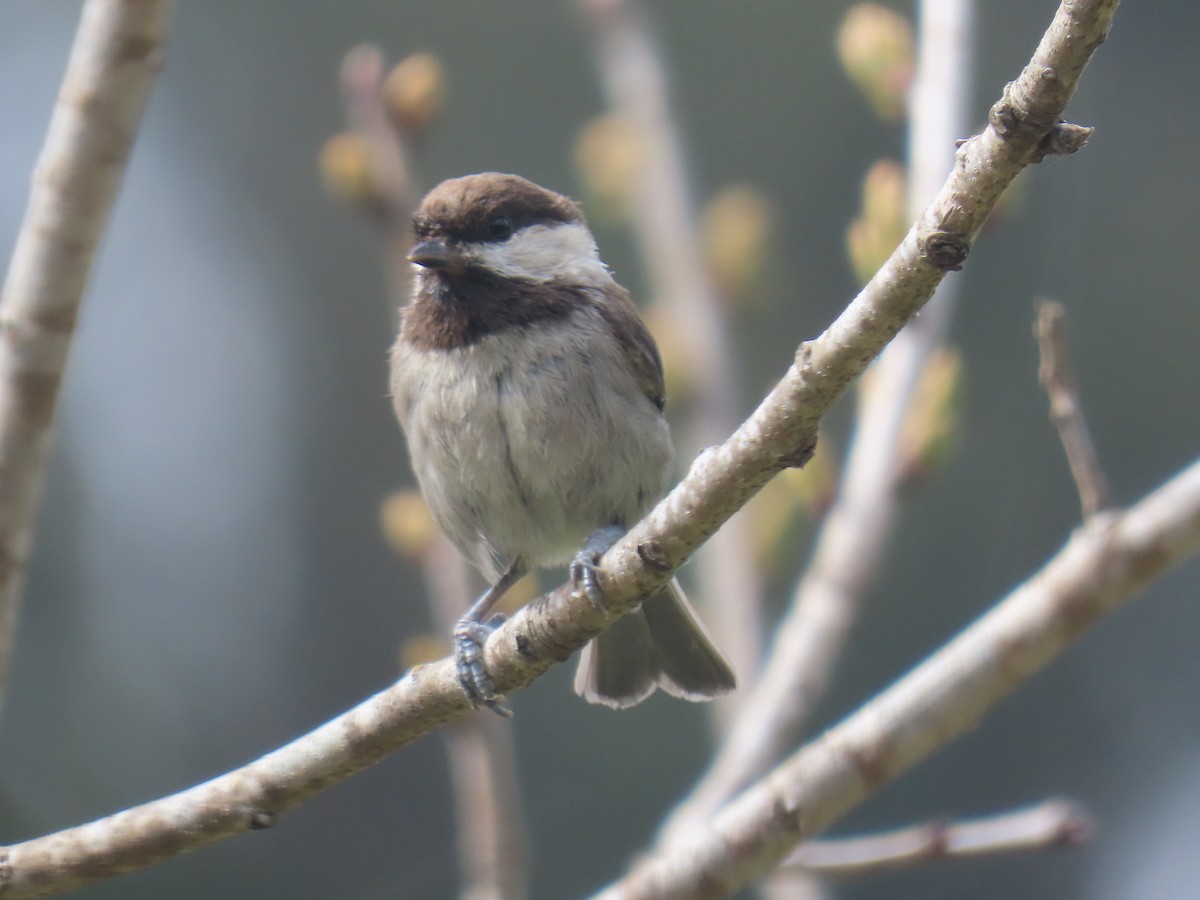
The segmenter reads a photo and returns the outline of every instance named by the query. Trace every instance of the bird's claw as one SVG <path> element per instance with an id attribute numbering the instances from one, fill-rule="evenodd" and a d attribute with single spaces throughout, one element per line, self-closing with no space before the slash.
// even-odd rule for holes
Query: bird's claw
<path id="1" fill-rule="evenodd" d="M 603 553 L 597 552 L 590 552 L 585 548 L 577 554 L 570 565 L 570 573 L 573 585 L 584 594 L 594 607 L 599 611 L 605 611 L 605 606 L 603 594 L 599 584 L 598 573 L 600 569 L 598 562 Z"/>
<path id="2" fill-rule="evenodd" d="M 595 608 L 600 611 L 605 611 L 604 597 L 599 582 L 598 573 L 601 569 L 598 564 L 604 553 L 625 534 L 625 528 L 619 525 L 609 525 L 598 529 L 589 535 L 571 563 L 570 570 L 572 581 L 576 588 L 582 591 Z"/>
<path id="3" fill-rule="evenodd" d="M 502 717 L 512 717 L 513 713 L 505 704 L 506 697 L 496 692 L 495 686 L 484 665 L 484 650 L 488 637 L 504 620 L 504 616 L 495 616 L 487 624 L 467 618 L 460 620 L 455 627 L 453 638 L 457 678 L 474 709 L 483 704 Z"/>

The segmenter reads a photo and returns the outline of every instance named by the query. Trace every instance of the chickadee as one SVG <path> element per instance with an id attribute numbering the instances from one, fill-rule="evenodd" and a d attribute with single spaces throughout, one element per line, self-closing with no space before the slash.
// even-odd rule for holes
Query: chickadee
<path id="1" fill-rule="evenodd" d="M 599 558 L 665 491 L 674 453 L 664 413 L 664 383 L 660 353 L 626 291 L 611 278 L 578 206 L 569 199 L 515 175 L 484 173 L 444 181 L 426 196 L 414 216 L 414 290 L 391 355 L 391 390 L 419 485 L 439 527 L 492 584 L 458 623 L 454 634 L 458 679 L 472 702 L 508 713 L 483 665 L 483 645 L 496 622 L 485 620 L 499 598 L 531 568 L 570 564 L 572 576 L 594 603 L 603 605 L 594 569 Z M 657 689 L 698 702 L 734 689 L 735 674 L 674 582 L 591 642 L 582 652 L 574 689 L 588 701 L 620 709 L 640 702 Z"/>

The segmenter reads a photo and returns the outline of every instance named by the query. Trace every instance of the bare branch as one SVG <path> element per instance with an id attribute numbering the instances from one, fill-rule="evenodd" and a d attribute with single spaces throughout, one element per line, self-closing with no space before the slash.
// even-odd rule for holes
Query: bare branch
<path id="1" fill-rule="evenodd" d="M 411 173 L 411 134 L 402 131 L 389 119 L 384 101 L 384 59 L 378 48 L 370 45 L 360 45 L 348 52 L 343 61 L 341 72 L 342 92 L 351 130 L 360 137 L 365 147 L 375 210 L 384 230 L 386 271 L 390 297 L 396 301 L 392 309 L 397 309 L 407 298 L 411 264 L 407 258 L 411 237 L 411 217 L 418 201 L 417 189 Z"/>
<path id="2" fill-rule="evenodd" d="M 664 585 L 678 566 L 778 471 L 810 458 L 819 420 L 880 350 L 923 305 L 947 271 L 958 268 L 1002 191 L 1034 156 L 1045 134 L 1057 122 L 1087 60 L 1107 31 L 1117 0 L 1064 3 L 1026 70 L 993 109 L 992 126 L 960 147 L 955 172 L 888 262 L 821 337 L 802 345 L 787 373 L 750 418 L 723 444 L 699 456 L 684 481 L 604 556 L 600 575 L 607 606 L 602 612 L 566 585 L 524 608 L 494 633 L 486 648 L 486 665 L 499 691 L 512 695 Z M 284 812 L 469 709 L 450 658 L 414 669 L 393 686 L 310 733 L 240 769 L 175 795 L 8 848 L 3 860 L 9 900 L 77 887 L 106 876 L 132 870 L 252 828 L 268 827 Z M 743 876 L 761 871 L 795 842 L 919 756 L 955 730 L 938 717 L 963 694 L 975 704 L 949 708 L 957 725 L 986 708 L 986 682 L 976 695 L 975 672 L 957 650 L 947 664 L 935 659 L 934 679 L 909 677 L 847 731 L 836 731 L 765 786 L 750 790 L 718 817 L 723 834 L 749 838 L 764 796 L 797 766 L 813 771 L 798 780 L 817 789 L 812 817 L 799 829 L 789 797 L 777 809 L 778 837 L 748 839 Z M 1098 589 L 1109 604 L 1161 572 L 1200 541 L 1168 507 L 1172 503 L 1190 513 L 1190 493 L 1200 493 L 1200 475 L 1193 471 L 1117 521 L 1099 565 L 1087 543 L 1098 527 L 1072 542 L 1060 567 L 1073 574 L 1082 557 L 1091 565 L 1087 575 L 1109 575 Z M 1089 621 L 1090 606 L 1073 594 L 1077 608 L 1065 623 L 1036 621 L 1037 634 L 1005 633 L 1004 686 L 1009 687 L 1052 654 L 1048 623 L 1073 634 Z M 972 653 L 996 648 L 994 644 L 966 642 Z M 864 739 L 876 734 L 888 737 L 888 749 Z M 1121 568 L 1121 560 L 1140 563 L 1131 572 Z M 719 869 L 718 856 L 698 857 Z M 646 870 L 655 882 L 660 861 Z M 838 744 L 844 732 L 859 743 Z M 892 719 L 893 708 L 911 717 Z"/>
<path id="3" fill-rule="evenodd" d="M 1086 62 L 1107 32 L 1117 0 L 1093 0 L 1062 5 L 1030 63 L 992 110 L 990 127 L 960 146 L 954 171 L 902 244 L 836 321 L 818 338 L 800 347 L 796 362 L 749 419 L 724 444 L 701 455 L 683 482 L 605 556 L 604 588 L 613 613 L 654 590 L 753 493 L 783 467 L 802 464 L 811 453 L 819 419 L 882 348 L 923 305 L 947 272 L 961 267 L 976 235 L 1004 188 L 1034 155 L 1044 135 L 1057 122 Z M 545 612 L 560 608 L 569 616 L 571 608 L 562 592 L 526 609 L 529 624 L 516 620 L 499 632 L 488 647 L 498 650 L 525 627 L 541 636 L 541 625 L 553 629 Z M 545 646 L 573 646 L 556 628 L 555 640 Z M 580 621 L 591 614 L 578 604 Z"/>
<path id="4" fill-rule="evenodd" d="M 153 80 L 161 66 L 163 41 L 171 3 L 166 0 L 90 0 L 84 6 L 68 65 L 33 178 L 30 199 L 0 298 L 0 572 L 0 695 L 5 684 L 45 462 L 50 449 L 52 420 L 82 296 L 89 277 L 94 252 L 104 230 Z"/>
<path id="5" fill-rule="evenodd" d="M 662 57 L 639 0 L 580 0 L 595 35 L 597 61 L 610 107 L 635 129 L 638 145 L 636 183 L 631 190 L 634 232 L 655 300 L 669 312 L 673 336 L 679 341 L 688 384 L 696 399 L 685 444 L 692 454 L 725 438 L 737 423 L 734 383 L 726 317 L 700 246 L 681 140 L 670 99 Z M 748 525 L 743 517 L 734 517 L 697 558 L 700 585 L 710 602 L 705 609 L 723 648 L 739 673 L 756 671 L 762 644 L 762 577 L 755 567 Z"/>
<path id="6" fill-rule="evenodd" d="M 1090 626 L 1163 572 L 1200 551 L 1200 464 L 1199 460 L 1126 512 L 1095 515 L 1049 563 L 979 620 L 894 685 L 788 759 L 715 815 L 704 832 L 640 863 L 627 877 L 598 896 L 614 900 L 725 897 L 771 870 L 798 842 L 817 834 L 851 808 L 975 725 L 983 714 L 1058 655 Z"/>
<path id="7" fill-rule="evenodd" d="M 132 871 L 230 836 L 275 825 L 278 816 L 319 792 L 342 781 L 423 734 L 468 711 L 469 705 L 454 676 L 452 663 L 447 661 L 413 669 L 399 682 L 297 740 L 241 768 L 184 791 L 89 823 L 0 849 L 0 896 L 12 900 L 65 891 L 117 874 Z"/>
<path id="8" fill-rule="evenodd" d="M 918 320 L 908 323 L 876 361 L 869 387 L 860 391 L 854 439 L 839 490 L 818 536 L 810 563 L 777 630 L 761 676 L 739 704 L 738 713 L 712 764 L 693 790 L 663 824 L 659 840 L 664 846 L 684 837 L 691 827 L 703 827 L 714 810 L 778 759 L 825 692 L 892 533 L 899 496 L 902 429 L 928 359 L 944 337 L 957 292 L 954 281 L 944 281 Z M 944 174 L 953 164 L 955 138 L 964 132 L 969 88 L 970 0 L 927 0 L 921 6 L 921 34 L 910 131 L 910 206 L 915 217 L 937 189 Z"/>
<path id="9" fill-rule="evenodd" d="M 1039 381 L 1050 399 L 1050 418 L 1059 434 L 1080 498 L 1083 518 L 1088 519 L 1110 505 L 1110 490 L 1099 461 L 1085 417 L 1065 335 L 1065 309 L 1061 303 L 1044 299 L 1038 303 L 1035 330 L 1040 352 Z"/>
<path id="10" fill-rule="evenodd" d="M 497 716 L 475 716 L 453 723 L 444 731 L 455 797 L 459 864 L 463 885 L 459 895 L 463 900 L 520 900 L 528 895 L 528 848 L 523 814 L 517 793 L 511 721 Z"/>
<path id="11" fill-rule="evenodd" d="M 527 896 L 529 850 L 523 810 L 517 790 L 516 764 L 511 721 L 497 716 L 473 716 L 451 724 L 443 733 L 447 749 L 451 784 L 455 798 L 459 867 L 462 883 L 461 900 L 518 900 Z M 447 538 L 437 533 L 424 556 L 424 572 L 434 620 L 440 634 L 449 634 L 471 600 L 470 580 L 465 562 Z"/>
<path id="12" fill-rule="evenodd" d="M 417 202 L 415 187 L 411 176 L 409 154 L 401 136 L 387 116 L 383 98 L 384 64 L 383 56 L 377 47 L 364 44 L 351 49 L 344 58 L 341 71 L 342 91 L 350 128 L 363 138 L 367 149 L 372 180 L 386 225 L 400 234 L 408 232 L 412 212 Z"/>
<path id="13" fill-rule="evenodd" d="M 936 821 L 873 835 L 812 841 L 800 846 L 783 864 L 830 877 L 857 877 L 949 859 L 974 858 L 1079 846 L 1090 838 L 1093 828 L 1091 819 L 1079 804 L 1053 799 L 1033 807 L 972 820 L 953 822 Z"/>
<path id="14" fill-rule="evenodd" d="M 441 81 L 440 65 L 430 53 L 408 56 L 385 77 L 383 56 L 377 48 L 364 44 L 351 50 L 343 60 L 341 78 L 349 124 L 365 150 L 372 205 L 385 234 L 385 257 L 392 308 L 397 311 L 408 302 L 412 268 L 406 256 L 411 242 L 411 217 L 418 197 L 418 179 L 413 170 L 414 143 L 439 108 Z M 511 723 L 493 716 L 467 718 L 443 730 L 454 801 L 462 900 L 520 900 L 528 894 L 528 848 L 524 816 L 517 790 L 516 765 Z M 421 547 L 396 547 L 421 561 L 432 617 L 439 634 L 449 635 L 470 602 L 471 581 L 464 558 L 433 525 L 424 501 L 413 495 L 398 495 L 400 502 L 393 509 L 399 519 L 421 518 Z M 402 531 L 413 522 L 395 522 Z M 385 503 L 385 532 L 389 517 Z"/>

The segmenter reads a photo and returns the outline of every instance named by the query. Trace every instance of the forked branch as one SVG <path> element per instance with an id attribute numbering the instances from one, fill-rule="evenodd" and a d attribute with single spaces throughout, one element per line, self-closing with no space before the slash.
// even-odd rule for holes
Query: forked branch
<path id="1" fill-rule="evenodd" d="M 962 266 L 974 239 L 1004 189 L 1027 164 L 1043 155 L 1087 60 L 1107 32 L 1117 0 L 1064 2 L 1028 66 L 993 109 L 989 128 L 963 145 L 949 180 L 888 262 L 823 335 L 799 347 L 794 363 L 756 411 L 725 443 L 699 456 L 683 482 L 605 556 L 602 583 L 609 609 L 601 612 L 565 586 L 529 605 L 493 634 L 485 661 L 499 691 L 511 694 L 586 642 L 656 589 L 757 490 L 782 468 L 805 463 L 813 451 L 819 420 L 866 366 L 929 298 L 945 273 Z M 1075 615 L 1049 622 L 995 613 L 931 662 L 759 786 L 753 787 L 719 816 L 690 875 L 719 872 L 720 883 L 739 884 L 774 863 L 792 845 L 908 766 L 1039 667 L 1088 621 L 1200 545 L 1200 468 L 1194 468 L 1112 523 L 1112 528 L 1080 535 L 1028 590 L 1066 588 L 1084 563 L 1112 574 L 1102 586 L 1083 580 L 1062 596 Z M 292 743 L 240 769 L 188 790 L 87 824 L 6 848 L 0 897 L 20 898 L 67 890 L 119 872 L 129 871 L 247 830 L 272 825 L 279 815 L 469 709 L 449 659 L 413 670 L 393 686 Z M 1010 649 L 999 685 L 969 665 L 960 644 L 973 652 L 994 649 L 998 628 Z M 658 885 L 675 863 L 657 859 L 631 884 Z M 693 880 L 671 877 L 681 896 L 702 896 Z M 1024 593 L 1005 604 L 1024 608 L 1031 602 Z M 1058 642 L 1044 642 L 1049 626 Z M 1109 552 L 1096 556 L 1099 541 Z"/>

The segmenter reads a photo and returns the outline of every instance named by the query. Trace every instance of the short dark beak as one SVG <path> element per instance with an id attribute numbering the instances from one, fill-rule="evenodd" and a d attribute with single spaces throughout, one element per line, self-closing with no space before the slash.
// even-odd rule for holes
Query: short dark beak
<path id="1" fill-rule="evenodd" d="M 466 261 L 464 255 L 445 241 L 437 239 L 419 241 L 409 250 L 408 259 L 415 264 L 426 268 L 452 271 L 460 271 L 465 267 Z"/>

